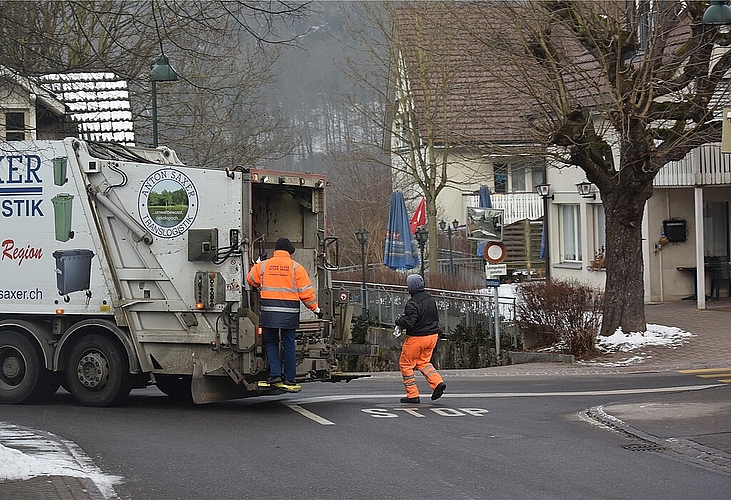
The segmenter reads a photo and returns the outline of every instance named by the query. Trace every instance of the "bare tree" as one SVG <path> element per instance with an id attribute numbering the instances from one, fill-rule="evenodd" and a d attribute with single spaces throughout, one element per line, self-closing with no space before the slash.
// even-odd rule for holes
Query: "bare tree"
<path id="1" fill-rule="evenodd" d="M 448 175 L 450 167 L 462 162 L 460 151 L 464 149 L 467 137 L 452 123 L 455 116 L 452 99 L 458 86 L 464 84 L 464 66 L 455 63 L 454 50 L 461 50 L 433 33 L 443 33 L 448 28 L 445 17 L 437 15 L 422 2 L 382 2 L 362 4 L 357 16 L 351 17 L 349 23 L 362 48 L 369 52 L 369 65 L 350 65 L 348 73 L 355 84 L 371 93 L 375 107 L 362 102 L 355 108 L 381 131 L 380 144 L 384 150 L 392 155 L 390 165 L 393 175 L 393 188 L 402 190 L 415 206 L 421 196 L 425 197 L 429 248 L 438 249 L 437 226 L 438 216 L 437 197 L 448 186 L 456 186 L 458 181 Z M 438 259 L 429 258 L 429 273 L 438 273 Z"/>
<path id="2" fill-rule="evenodd" d="M 292 146 L 280 120 L 263 109 L 261 91 L 271 80 L 279 46 L 293 43 L 293 36 L 280 36 L 277 27 L 303 16 L 307 11 L 308 3 L 279 1 L 262 2 L 185 0 L 152 2 L 99 0 L 91 1 L 2 1 L 0 12 L 0 36 L 14 43 L 5 43 L 0 51 L 0 64 L 24 75 L 81 71 L 112 71 L 129 82 L 133 108 L 133 118 L 138 126 L 138 139 L 151 129 L 149 68 L 156 56 L 165 52 L 180 75 L 179 82 L 159 86 L 161 133 L 164 141 L 182 151 L 181 157 L 197 162 L 224 166 L 253 164 L 286 153 Z"/>
<path id="3" fill-rule="evenodd" d="M 328 219 L 329 231 L 334 231 L 340 239 L 342 254 L 341 262 L 343 266 L 353 266 L 357 268 L 360 264 L 360 247 L 355 236 L 355 229 L 365 229 L 370 233 L 365 249 L 366 263 L 383 263 L 384 247 L 383 243 L 387 229 L 388 211 L 383 208 L 389 206 L 391 191 L 390 170 L 381 162 L 372 162 L 367 159 L 372 153 L 355 150 L 345 153 L 335 153 L 330 160 L 338 168 L 331 168 L 328 177 L 331 183 L 328 202 Z"/>
<path id="4" fill-rule="evenodd" d="M 533 108 L 523 116 L 524 126 L 533 129 L 536 140 L 552 148 L 554 165 L 577 165 L 600 191 L 606 214 L 606 292 L 601 335 L 611 335 L 619 326 L 626 332 L 645 331 L 641 222 L 645 204 L 652 195 L 653 181 L 659 170 L 670 161 L 679 160 L 695 147 L 720 138 L 720 120 L 714 119 L 721 110 L 716 109 L 719 98 L 729 98 L 723 78 L 731 66 L 731 51 L 718 56 L 713 46 L 728 46 L 728 35 L 700 22 L 708 2 L 663 2 L 638 0 L 630 2 L 531 1 L 521 5 L 509 2 L 484 3 L 460 9 L 447 2 L 443 7 L 452 9 L 451 18 L 476 45 L 472 60 L 501 77 L 513 96 L 519 96 Z"/>

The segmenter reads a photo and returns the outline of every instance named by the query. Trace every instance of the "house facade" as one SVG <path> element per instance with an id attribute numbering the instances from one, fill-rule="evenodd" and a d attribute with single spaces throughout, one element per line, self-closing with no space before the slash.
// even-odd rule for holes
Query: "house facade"
<path id="1" fill-rule="evenodd" d="M 598 189 L 588 182 L 583 171 L 579 167 L 543 168 L 541 151 L 532 156 L 518 147 L 531 148 L 530 142 L 516 140 L 516 124 L 510 122 L 509 113 L 521 114 L 514 102 L 491 100 L 488 106 L 483 102 L 480 107 L 486 111 L 478 117 L 472 108 L 463 108 L 474 126 L 469 159 L 460 159 L 449 163 L 449 185 L 438 195 L 439 216 L 445 220 L 464 220 L 466 207 L 477 205 L 476 189 L 481 185 L 488 185 L 493 195 L 493 206 L 505 207 L 509 210 L 531 206 L 540 217 L 545 215 L 547 273 L 552 277 L 575 279 L 599 288 L 605 286 L 605 211 Z M 681 160 L 668 163 L 660 170 L 653 183 L 653 195 L 647 203 L 642 224 L 645 302 L 673 301 L 683 299 L 696 300 L 700 308 L 705 307 L 706 298 L 713 292 L 721 297 L 729 295 L 728 280 L 709 273 L 709 263 L 721 261 L 727 266 L 731 253 L 729 204 L 731 197 L 731 166 L 727 155 L 721 153 L 719 144 L 707 144 L 692 151 Z M 417 116 L 425 105 L 424 91 L 415 86 L 406 86 L 414 97 L 410 102 Z M 498 87 L 487 78 L 471 78 L 472 86 L 481 88 L 484 93 L 502 95 Z M 504 128 L 501 140 L 486 135 L 481 127 L 484 121 Z M 405 77 L 410 82 L 415 64 L 407 54 L 403 56 Z M 533 193 L 535 186 L 544 182 L 550 186 L 548 196 L 544 199 Z M 465 93 L 463 101 L 485 95 L 456 86 L 451 91 Z M 600 124 L 596 130 L 612 130 Z M 610 145 L 620 142 L 608 137 Z M 509 153 L 510 146 L 516 146 L 515 153 Z M 411 39 L 402 36 L 402 43 Z"/>
<path id="2" fill-rule="evenodd" d="M 523 125 L 524 102 L 510 97 L 503 89 L 504 82 L 473 62 L 474 51 L 484 50 L 478 45 L 464 46 L 465 38 L 453 23 L 449 24 L 438 8 L 431 9 L 422 5 L 406 5 L 395 12 L 400 50 L 396 56 L 389 87 L 391 130 L 390 143 L 394 189 L 405 192 L 410 211 L 415 209 L 422 196 L 428 196 L 414 177 L 439 189 L 435 200 L 437 222 L 454 223 L 464 232 L 468 208 L 479 206 L 478 193 L 481 186 L 489 187 L 493 207 L 505 210 L 505 225 L 526 219 L 536 221 L 542 217 L 542 200 L 535 192 L 535 187 L 545 181 L 545 165 L 541 147 L 537 145 Z"/>
<path id="3" fill-rule="evenodd" d="M 716 290 L 711 288 L 712 277 L 708 269 L 709 263 L 716 260 L 728 263 L 731 252 L 730 226 L 731 186 L 731 155 L 721 152 L 721 143 L 711 143 L 694 150 L 681 160 L 665 165 L 654 180 L 653 195 L 646 204 L 642 227 L 645 294 L 645 303 L 673 301 L 684 299 L 696 301 L 699 308 L 703 308 Z M 550 169 L 547 178 L 551 191 L 548 202 L 548 246 L 549 272 L 552 277 L 578 280 L 600 288 L 604 285 L 603 251 L 605 243 L 604 210 L 598 190 L 592 185 L 589 196 L 581 196 L 575 185 L 586 181 L 583 171 L 577 168 Z M 722 282 L 717 297 L 729 297 L 728 282 Z M 702 289 L 706 293 L 695 293 Z"/>

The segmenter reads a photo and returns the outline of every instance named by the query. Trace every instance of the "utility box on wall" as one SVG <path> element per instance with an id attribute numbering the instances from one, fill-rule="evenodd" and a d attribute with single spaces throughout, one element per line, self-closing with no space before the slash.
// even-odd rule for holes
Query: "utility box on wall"
<path id="1" fill-rule="evenodd" d="M 663 233 L 670 243 L 685 242 L 687 239 L 687 232 L 686 221 L 682 219 L 675 220 L 663 220 Z"/>

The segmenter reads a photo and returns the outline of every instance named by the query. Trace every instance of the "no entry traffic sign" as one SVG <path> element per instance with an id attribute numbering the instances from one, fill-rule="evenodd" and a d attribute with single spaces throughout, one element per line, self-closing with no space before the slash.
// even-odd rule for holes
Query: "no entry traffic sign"
<path id="1" fill-rule="evenodd" d="M 506 249 L 505 245 L 501 242 L 495 242 L 491 241 L 485 245 L 484 254 L 485 259 L 490 263 L 494 264 L 502 262 L 506 256 Z"/>

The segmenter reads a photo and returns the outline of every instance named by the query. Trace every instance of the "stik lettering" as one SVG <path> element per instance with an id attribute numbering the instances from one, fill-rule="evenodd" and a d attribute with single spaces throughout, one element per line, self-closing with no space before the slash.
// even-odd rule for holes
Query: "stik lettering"
<path id="1" fill-rule="evenodd" d="M 14 216 L 21 217 L 27 217 L 42 216 L 44 215 L 41 209 L 41 204 L 43 200 L 37 200 L 21 199 L 19 200 L 2 200 L 0 203 L 0 214 L 3 217 L 10 217 Z"/>
<path id="2" fill-rule="evenodd" d="M 40 248 L 35 248 L 29 245 L 25 248 L 19 248 L 15 246 L 15 242 L 11 239 L 7 239 L 2 242 L 2 252 L 0 260 L 4 260 L 6 259 L 18 262 L 18 267 L 22 264 L 24 260 L 31 259 L 40 260 L 43 255 L 43 250 Z"/>

